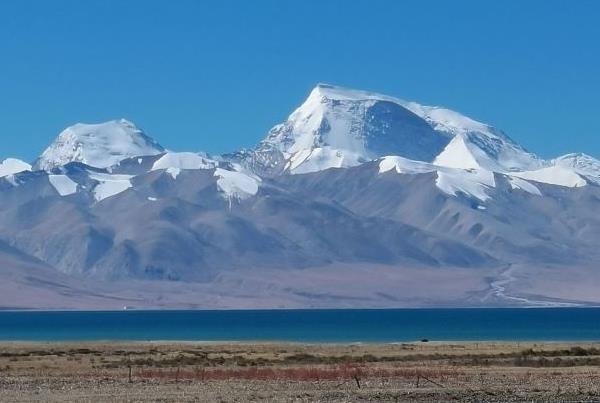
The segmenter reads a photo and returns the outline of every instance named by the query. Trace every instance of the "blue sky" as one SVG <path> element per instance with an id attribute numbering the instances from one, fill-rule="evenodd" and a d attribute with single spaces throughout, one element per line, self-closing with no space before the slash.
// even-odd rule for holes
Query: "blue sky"
<path id="1" fill-rule="evenodd" d="M 309 0 L 297 1 L 275 0 L 231 1 L 2 0 L 0 8 L 0 157 L 14 156 L 31 160 L 65 127 L 76 122 L 97 122 L 126 116 L 170 149 L 223 152 L 254 145 L 272 125 L 283 120 L 304 99 L 315 83 L 324 82 L 379 92 L 427 104 L 443 105 L 499 127 L 530 150 L 546 157 L 582 150 L 600 159 L 600 25 L 597 20 L 600 10 L 599 1 L 483 1 Z"/>

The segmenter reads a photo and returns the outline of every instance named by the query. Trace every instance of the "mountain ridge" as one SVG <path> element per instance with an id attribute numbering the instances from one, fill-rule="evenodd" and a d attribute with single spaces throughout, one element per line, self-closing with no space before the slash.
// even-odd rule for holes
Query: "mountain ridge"
<path id="1" fill-rule="evenodd" d="M 0 245 L 5 245 L 0 261 L 45 268 L 35 283 L 0 269 L 0 278 L 21 279 L 24 289 L 39 293 L 54 269 L 61 282 L 76 290 L 102 289 L 102 296 L 80 291 L 91 303 L 112 304 L 122 298 L 139 307 L 170 306 L 218 307 L 230 305 L 234 301 L 251 306 L 259 299 L 263 305 L 272 295 L 274 306 L 335 306 L 401 307 L 412 281 L 419 279 L 419 297 L 409 306 L 434 306 L 441 301 L 457 306 L 590 304 L 589 292 L 583 292 L 582 275 L 592 284 L 600 283 L 600 273 L 592 269 L 600 259 L 600 219 L 594 213 L 600 205 L 600 162 L 584 153 L 570 154 L 544 161 L 519 145 L 500 130 L 444 108 L 425 106 L 383 95 L 319 84 L 285 122 L 275 125 L 255 148 L 223 155 L 169 151 L 129 121 L 116 120 L 98 124 L 72 126 L 64 130 L 32 166 L 11 158 L 0 164 Z M 566 273 L 561 278 L 573 291 L 558 293 L 556 284 L 543 276 L 544 269 Z M 76 301 L 45 290 L 51 306 L 77 306 Z M 185 289 L 180 299 L 164 295 L 165 290 Z M 433 283 L 442 280 L 449 284 L 443 296 Z M 501 292 L 493 285 L 505 280 L 510 269 L 510 279 Z M 27 294 L 12 296 L 27 307 Z M 536 289 L 535 295 L 525 294 L 523 283 Z M 369 270 L 384 277 L 369 279 Z"/>

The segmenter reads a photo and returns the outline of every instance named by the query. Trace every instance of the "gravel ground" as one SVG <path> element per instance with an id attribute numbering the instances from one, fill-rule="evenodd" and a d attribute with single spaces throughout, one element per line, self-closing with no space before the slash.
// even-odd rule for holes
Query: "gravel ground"
<path id="1" fill-rule="evenodd" d="M 600 401 L 600 367 L 596 362 L 599 345 L 466 343 L 462 344 L 344 345 L 238 344 L 119 344 L 106 343 L 102 344 L 6 344 L 0 346 L 0 402 L 50 401 L 55 402 L 342 402 L 464 401 L 468 402 L 547 401 Z M 360 370 L 357 375 L 328 380 L 265 379 L 241 379 L 239 374 L 246 374 L 254 368 L 295 369 L 336 369 L 342 362 L 353 362 Z M 233 371 L 234 377 L 224 380 L 204 380 L 192 375 L 199 373 L 200 368 L 204 371 Z M 373 376 L 386 371 L 396 376 Z M 129 382 L 129 365 L 133 376 Z"/>

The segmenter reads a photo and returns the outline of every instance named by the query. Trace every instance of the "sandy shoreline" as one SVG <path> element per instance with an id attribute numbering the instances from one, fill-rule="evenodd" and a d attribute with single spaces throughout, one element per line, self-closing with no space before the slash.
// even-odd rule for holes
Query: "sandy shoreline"
<path id="1" fill-rule="evenodd" d="M 600 343 L 530 342 L 447 342 L 320 344 L 293 343 L 203 342 L 153 342 L 0 342 L 0 401 L 136 401 L 160 401 L 169 402 L 192 401 L 321 401 L 325 402 L 374 401 L 518 401 L 535 399 L 545 401 L 583 400 L 587 401 L 600 400 Z"/>

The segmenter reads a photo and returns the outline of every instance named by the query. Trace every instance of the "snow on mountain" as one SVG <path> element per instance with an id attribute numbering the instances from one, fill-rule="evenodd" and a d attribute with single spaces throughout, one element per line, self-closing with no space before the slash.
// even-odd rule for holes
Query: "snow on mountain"
<path id="1" fill-rule="evenodd" d="M 12 158 L 8 158 L 0 163 L 0 177 L 3 177 L 26 171 L 30 171 L 32 167 L 27 163 L 18 159 Z"/>
<path id="2" fill-rule="evenodd" d="M 146 155 L 156 155 L 164 152 L 163 147 L 145 134 L 132 123 L 124 119 L 97 124 L 86 124 L 78 123 L 64 130 L 50 146 L 43 152 L 34 165 L 34 169 L 49 170 L 64 165 L 70 162 L 80 162 L 98 168 L 106 168 L 114 165 L 127 158 Z"/>
<path id="3" fill-rule="evenodd" d="M 246 173 L 218 168 L 216 168 L 214 174 L 217 178 L 217 185 L 220 191 L 223 193 L 224 197 L 230 201 L 244 199 L 257 194 L 261 180 L 257 177 Z"/>
<path id="4" fill-rule="evenodd" d="M 501 131 L 489 125 L 476 121 L 457 112 L 445 108 L 420 105 L 414 102 L 403 102 L 405 107 L 424 119 L 437 131 L 448 133 L 456 140 L 460 140 L 479 166 L 487 169 L 504 170 L 510 171 L 515 170 L 533 169 L 541 166 L 542 161 L 533 154 L 528 152 Z M 439 159 L 437 163 L 442 164 L 443 160 Z M 454 167 L 460 167 L 454 162 Z M 457 146 L 450 143 L 449 146 Z"/>
<path id="5" fill-rule="evenodd" d="M 506 175 L 511 188 L 541 196 L 541 190 L 533 182 L 572 187 L 583 187 L 589 182 L 600 184 L 600 162 L 584 154 L 570 154 L 547 162 L 528 152 L 499 130 L 446 108 L 423 105 L 384 95 L 323 84 L 318 84 L 303 104 L 294 111 L 284 123 L 275 126 L 254 150 L 242 151 L 223 158 L 234 165 L 230 170 L 221 159 L 215 160 L 205 154 L 186 152 L 167 152 L 158 143 L 147 136 L 132 123 L 122 119 L 99 124 L 78 124 L 66 129 L 36 162 L 35 168 L 49 170 L 74 161 L 100 168 L 108 168 L 106 173 L 90 172 L 90 179 L 98 183 L 93 188 L 94 199 L 100 201 L 130 189 L 132 177 L 140 173 L 139 169 L 131 173 L 125 168 L 116 171 L 121 175 L 110 175 L 121 161 L 132 157 L 159 156 L 150 161 L 150 171 L 165 170 L 175 180 L 183 170 L 215 169 L 218 188 L 225 198 L 242 199 L 257 193 L 261 176 L 274 176 L 280 174 L 305 174 L 333 168 L 348 168 L 379 159 L 380 173 L 394 169 L 400 174 L 435 172 L 437 188 L 452 196 L 461 193 L 482 201 L 489 199 L 488 190 L 495 187 L 494 173 Z M 57 175 L 49 179 L 61 196 L 71 194 L 78 189 L 69 177 Z M 7 160 L 0 167 L 0 174 L 30 169 L 28 165 L 16 160 Z"/>
<path id="6" fill-rule="evenodd" d="M 302 105 L 292 113 L 285 123 L 275 126 L 261 144 L 258 149 L 270 149 L 283 153 L 286 162 L 284 170 L 291 173 L 301 173 L 312 172 L 333 167 L 339 167 L 346 165 L 356 165 L 361 158 L 365 161 L 377 157 L 374 153 L 369 152 L 361 135 L 362 127 L 360 120 L 365 113 L 365 106 L 352 101 L 343 105 L 340 100 L 336 105 L 324 92 L 325 86 L 317 86 Z M 348 158 L 344 155 L 349 153 L 352 157 Z"/>
<path id="7" fill-rule="evenodd" d="M 584 176 L 591 181 L 600 185 L 600 161 L 590 156 L 583 153 L 575 153 L 562 156 L 553 160 L 553 164 L 557 166 L 574 170 L 578 174 Z"/>
<path id="8" fill-rule="evenodd" d="M 431 160 L 449 141 L 448 137 L 435 132 L 426 122 L 402 106 L 390 97 L 321 84 L 314 88 L 305 102 L 290 115 L 287 121 L 274 127 L 254 152 L 259 154 L 266 165 L 273 162 L 283 161 L 282 171 L 290 173 L 307 173 L 334 167 L 349 167 L 386 155 L 395 154 L 418 160 Z M 283 158 L 278 158 L 277 152 L 282 154 Z M 272 158 L 264 157 L 271 154 Z"/>
<path id="9" fill-rule="evenodd" d="M 518 189 L 537 196 L 542 196 L 542 194 L 538 187 L 531 183 L 521 178 L 513 176 L 509 176 L 509 182 L 512 189 Z"/>
<path id="10" fill-rule="evenodd" d="M 96 201 L 101 201 L 108 198 L 123 192 L 132 187 L 131 179 L 134 176 L 122 174 L 113 174 L 89 171 L 89 178 L 93 180 L 97 183 L 93 189 L 93 194 Z"/>
<path id="11" fill-rule="evenodd" d="M 415 174 L 433 172 L 437 171 L 437 167 L 432 164 L 424 162 L 410 160 L 399 156 L 388 156 L 381 159 L 379 163 L 379 173 L 384 173 L 393 170 L 400 174 Z"/>
<path id="12" fill-rule="evenodd" d="M 173 152 L 168 152 L 153 164 L 151 171 L 162 170 L 166 170 L 175 180 L 182 170 L 212 169 L 219 165 L 219 162 L 199 154 L 188 152 L 181 152 L 177 153 Z"/>
<path id="13" fill-rule="evenodd" d="M 538 188 L 530 183 L 519 180 L 519 178 L 537 182 L 568 187 L 580 187 L 588 184 L 580 175 L 588 176 L 592 181 L 600 179 L 600 163 L 589 156 L 575 155 L 568 155 L 552 161 L 544 161 L 536 157 L 528 158 L 529 154 L 525 154 L 515 151 L 514 147 L 505 147 L 501 148 L 502 155 L 498 153 L 494 159 L 480 147 L 469 140 L 467 135 L 457 134 L 440 155 L 437 156 L 433 163 L 434 165 L 460 169 L 502 173 L 510 177 L 510 182 L 513 188 L 524 190 L 533 194 L 541 194 Z"/>
<path id="14" fill-rule="evenodd" d="M 394 98 L 394 102 L 398 102 L 408 109 L 428 122 L 437 130 L 443 132 L 451 133 L 452 135 L 473 133 L 482 133 L 489 137 L 506 137 L 491 126 L 474 120 L 459 113 L 442 107 L 421 105 L 415 102 L 408 102 Z"/>
<path id="15" fill-rule="evenodd" d="M 275 126 L 256 150 L 263 160 L 270 161 L 263 155 L 280 151 L 282 158 L 273 157 L 272 161 L 284 160 L 282 171 L 294 174 L 314 172 L 330 168 L 341 168 L 355 166 L 367 161 L 390 155 L 399 157 L 391 160 L 384 158 L 379 168 L 382 172 L 394 164 L 397 171 L 425 170 L 437 173 L 436 185 L 448 194 L 464 193 L 481 200 L 487 200 L 486 188 L 494 187 L 494 172 L 506 175 L 513 187 L 536 195 L 541 193 L 530 181 L 573 187 L 585 186 L 584 175 L 593 181 L 600 178 L 600 164 L 589 156 L 566 156 L 559 160 L 547 162 L 530 153 L 499 130 L 445 108 L 426 106 L 384 95 L 321 84 L 313 90 L 306 101 L 292 113 L 285 123 Z M 407 160 L 419 161 L 432 164 L 407 164 Z"/>
<path id="16" fill-rule="evenodd" d="M 357 153 L 350 151 L 344 151 L 327 146 L 303 150 L 292 155 L 285 167 L 286 170 L 295 174 L 299 174 L 319 171 L 330 168 L 344 168 L 358 165 L 366 161 L 364 157 L 361 153 Z"/>
<path id="17" fill-rule="evenodd" d="M 452 168 L 469 169 L 484 169 L 497 171 L 501 169 L 498 163 L 488 156 L 484 151 L 470 143 L 464 135 L 460 134 L 454 137 L 442 152 L 437 156 L 433 162 L 436 165 Z"/>
<path id="18" fill-rule="evenodd" d="M 432 172 L 436 173 L 436 186 L 445 193 L 456 196 L 459 192 L 484 202 L 490 198 L 486 190 L 496 187 L 494 172 L 500 173 L 506 176 L 512 188 L 521 190 L 534 195 L 542 196 L 542 192 L 533 182 L 555 185 L 574 188 L 588 185 L 586 180 L 571 168 L 558 165 L 551 165 L 537 170 L 513 172 L 508 173 L 500 171 L 496 171 L 482 168 L 470 155 L 462 153 L 464 147 L 459 147 L 463 142 L 458 141 L 457 146 L 453 148 L 457 153 L 443 156 L 449 166 L 409 160 L 398 156 L 390 156 L 382 158 L 379 162 L 379 174 L 394 170 L 399 174 L 418 174 Z"/>
<path id="19" fill-rule="evenodd" d="M 305 102 L 291 114 L 287 121 L 274 127 L 254 151 L 251 158 L 254 164 L 258 163 L 270 167 L 279 164 L 281 171 L 294 174 L 312 172 L 335 167 L 349 167 L 388 155 L 396 155 L 414 160 L 430 162 L 455 168 L 472 168 L 477 167 L 500 171 L 527 170 L 541 168 L 541 161 L 514 142 L 501 131 L 445 108 L 426 106 L 384 95 L 321 84 L 314 88 Z"/>
<path id="20" fill-rule="evenodd" d="M 495 180 L 493 172 L 484 170 L 466 170 L 446 169 L 448 170 L 439 169 L 437 172 L 436 186 L 446 193 L 455 196 L 461 193 L 472 196 L 481 201 L 486 201 L 490 197 L 486 191 L 486 189 L 495 187 Z"/>
<path id="21" fill-rule="evenodd" d="M 511 173 L 513 176 L 538 182 L 568 187 L 579 187 L 586 186 L 587 182 L 572 169 L 559 166 L 549 166 L 537 170 L 518 172 Z"/>
<path id="22" fill-rule="evenodd" d="M 484 169 L 497 172 L 509 172 L 536 169 L 543 166 L 543 161 L 529 153 L 528 153 L 516 146 L 511 142 L 502 142 L 498 137 L 487 137 L 470 133 L 458 133 L 450 142 L 441 153 L 437 156 L 433 162 L 434 164 L 453 168 L 472 169 Z"/>
<path id="23" fill-rule="evenodd" d="M 63 174 L 57 175 L 51 174 L 47 176 L 50 183 L 55 189 L 59 194 L 61 196 L 67 196 L 73 194 L 77 191 L 78 184 L 71 179 L 66 175 L 61 175 Z"/>
<path id="24" fill-rule="evenodd" d="M 495 187 L 495 181 L 493 172 L 487 170 L 454 168 L 439 166 L 429 163 L 409 160 L 398 156 L 389 156 L 379 160 L 379 173 L 381 174 L 394 170 L 399 174 L 418 174 L 432 172 L 436 172 L 436 186 L 445 193 L 456 197 L 460 193 L 477 199 L 483 202 L 490 198 L 486 191 L 487 189 Z"/>

